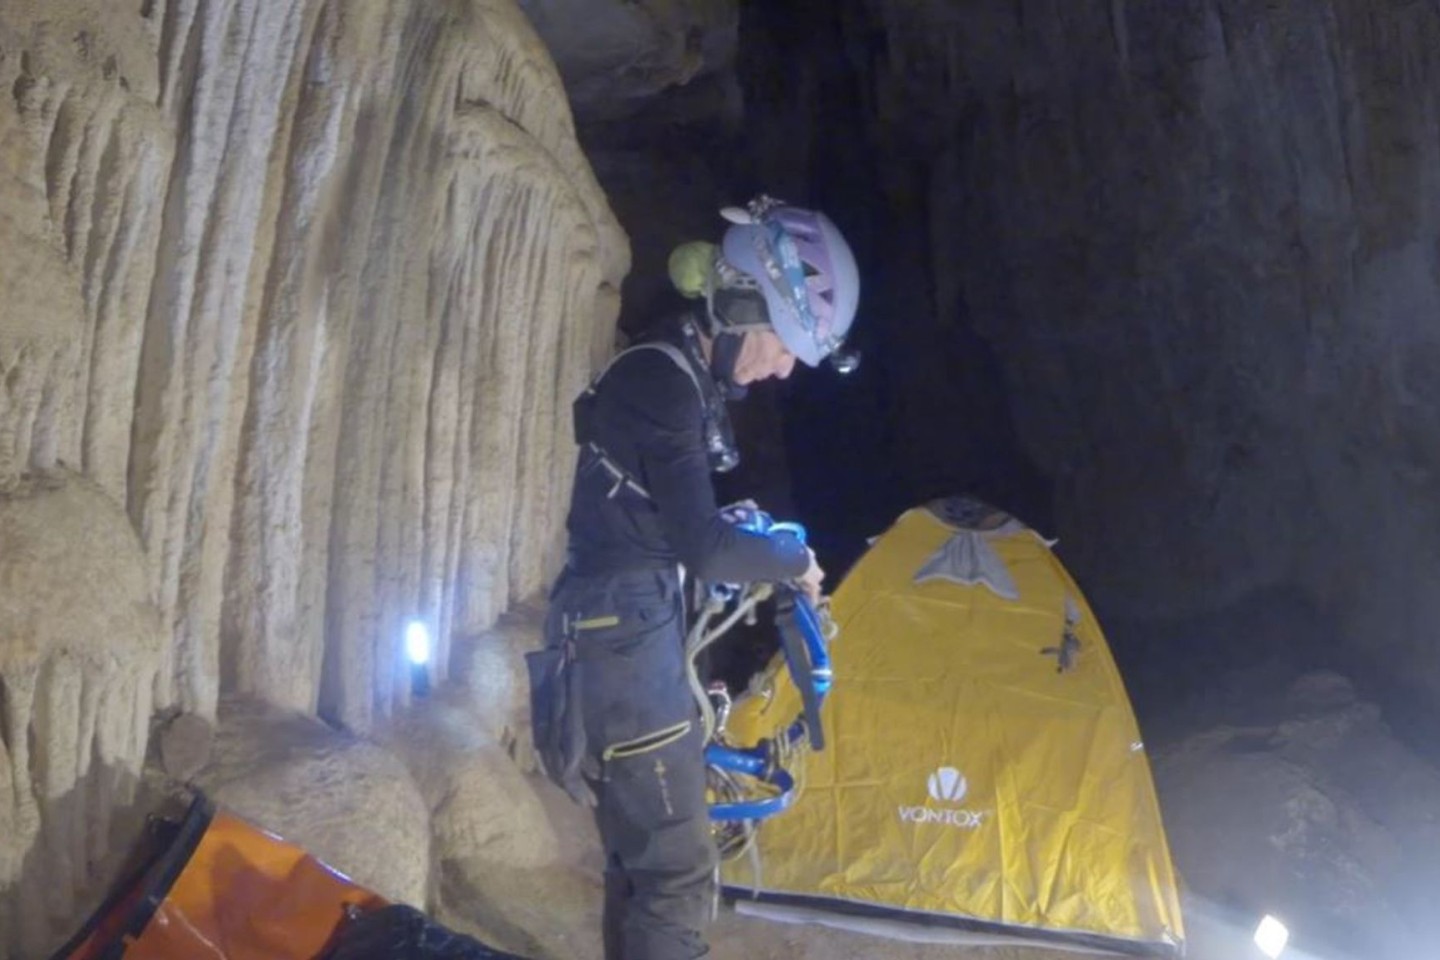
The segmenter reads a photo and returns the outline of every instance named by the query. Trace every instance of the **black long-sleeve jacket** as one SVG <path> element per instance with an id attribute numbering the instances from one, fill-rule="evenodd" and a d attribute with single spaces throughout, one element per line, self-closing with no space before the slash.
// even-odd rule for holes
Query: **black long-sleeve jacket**
<path id="1" fill-rule="evenodd" d="M 616 480 L 582 451 L 569 513 L 570 565 L 578 574 L 591 575 L 684 565 L 691 575 L 713 582 L 783 581 L 800 577 L 808 567 L 808 553 L 793 537 L 770 537 L 739 529 L 722 517 L 716 502 L 704 437 L 704 404 L 693 379 L 664 352 L 647 348 L 620 356 L 597 386 L 589 414 L 588 437 L 651 494 L 648 500 L 625 489 L 614 494 Z M 698 370 L 696 376 L 709 377 L 709 370 Z"/>

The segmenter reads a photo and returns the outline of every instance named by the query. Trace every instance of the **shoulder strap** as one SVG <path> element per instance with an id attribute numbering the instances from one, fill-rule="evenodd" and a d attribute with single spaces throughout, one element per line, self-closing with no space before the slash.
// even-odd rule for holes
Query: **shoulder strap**
<path id="1" fill-rule="evenodd" d="M 619 360 L 627 355 L 640 350 L 656 350 L 664 354 L 687 375 L 703 403 L 705 396 L 704 390 L 695 372 L 682 351 L 674 345 L 663 341 L 648 341 L 630 347 L 617 354 L 593 381 L 589 389 L 594 390 Z"/>
<path id="2" fill-rule="evenodd" d="M 652 341 L 634 345 L 614 356 L 606 366 L 594 379 L 586 391 L 586 395 L 594 396 L 601 382 L 619 360 L 628 354 L 642 350 L 657 350 L 666 356 L 688 376 L 703 407 L 706 401 L 705 391 L 694 370 L 682 350 L 672 344 L 661 341 Z M 626 489 L 653 504 L 653 499 L 647 489 L 619 463 L 613 460 L 605 450 L 592 441 L 585 441 L 582 446 L 582 454 L 589 457 L 591 465 L 599 467 L 608 475 L 613 484 L 606 497 L 613 498 Z"/>

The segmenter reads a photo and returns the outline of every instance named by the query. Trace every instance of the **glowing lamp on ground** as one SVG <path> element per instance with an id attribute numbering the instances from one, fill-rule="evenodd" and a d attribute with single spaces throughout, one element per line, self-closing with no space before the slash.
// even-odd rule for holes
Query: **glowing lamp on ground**
<path id="1" fill-rule="evenodd" d="M 1258 925 L 1254 934 L 1254 941 L 1262 953 L 1273 960 L 1277 960 L 1284 951 L 1289 938 L 1289 931 L 1283 923 L 1274 917 L 1266 914 Z"/>

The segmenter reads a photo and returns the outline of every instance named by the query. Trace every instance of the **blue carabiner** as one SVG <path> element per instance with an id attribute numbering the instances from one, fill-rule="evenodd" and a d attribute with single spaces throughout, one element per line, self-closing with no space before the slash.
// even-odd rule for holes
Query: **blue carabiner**
<path id="1" fill-rule="evenodd" d="M 790 807 L 795 799 L 796 787 L 793 775 L 777 763 L 768 741 L 763 741 L 754 747 L 738 748 L 713 743 L 704 748 L 707 765 L 731 773 L 738 773 L 779 790 L 777 795 L 760 799 L 710 804 L 709 819 L 715 822 L 758 821 L 777 815 Z M 793 743 L 805 738 L 815 749 L 823 749 L 823 732 L 820 727 L 819 710 L 832 686 L 833 678 L 825 635 L 815 610 L 804 596 L 796 593 L 792 603 L 794 623 L 798 628 L 809 664 L 807 669 L 788 652 L 786 658 L 787 667 L 806 704 L 804 713 L 795 719 L 785 733 Z"/>

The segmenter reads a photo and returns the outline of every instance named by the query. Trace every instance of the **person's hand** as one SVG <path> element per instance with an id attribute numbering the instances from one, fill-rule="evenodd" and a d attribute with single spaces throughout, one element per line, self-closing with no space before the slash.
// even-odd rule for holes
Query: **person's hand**
<path id="1" fill-rule="evenodd" d="M 759 510 L 757 501 L 747 499 L 739 501 L 721 508 L 721 515 L 728 522 L 734 524 L 743 524 L 751 522 Z"/>
<path id="2" fill-rule="evenodd" d="M 813 604 L 818 604 L 822 597 L 822 583 L 826 574 L 818 563 L 815 552 L 806 546 L 809 561 L 809 565 L 807 569 L 796 582 L 797 586 L 804 592 Z"/>

